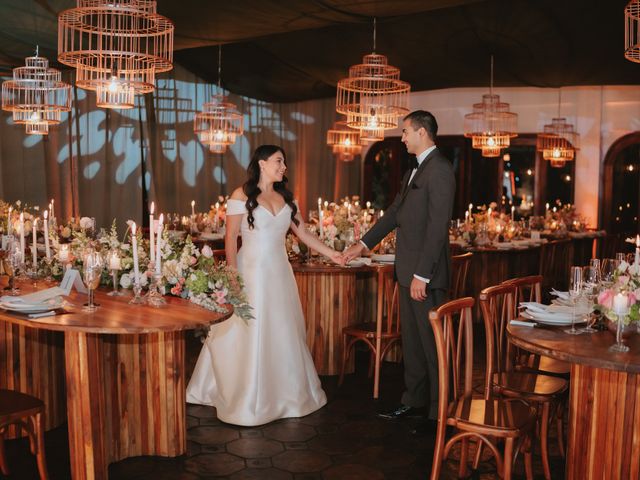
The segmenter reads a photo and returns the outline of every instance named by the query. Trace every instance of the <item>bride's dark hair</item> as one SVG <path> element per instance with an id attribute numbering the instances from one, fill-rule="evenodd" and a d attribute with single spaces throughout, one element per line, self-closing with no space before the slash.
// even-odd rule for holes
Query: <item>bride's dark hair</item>
<path id="1" fill-rule="evenodd" d="M 282 153 L 286 166 L 286 155 L 284 151 L 281 147 L 274 145 L 260 145 L 254 152 L 247 168 L 247 179 L 242 188 L 247 197 L 246 206 L 248 212 L 247 219 L 250 229 L 254 229 L 254 221 L 253 210 L 258 207 L 257 197 L 262 192 L 258 185 L 260 177 L 260 169 L 259 160 L 266 160 L 274 154 L 278 152 Z M 297 213 L 297 207 L 293 200 L 293 193 L 287 188 L 288 178 L 284 175 L 281 182 L 275 182 L 273 185 L 274 190 L 282 196 L 291 209 L 291 220 L 296 226 L 300 223 L 295 217 Z"/>

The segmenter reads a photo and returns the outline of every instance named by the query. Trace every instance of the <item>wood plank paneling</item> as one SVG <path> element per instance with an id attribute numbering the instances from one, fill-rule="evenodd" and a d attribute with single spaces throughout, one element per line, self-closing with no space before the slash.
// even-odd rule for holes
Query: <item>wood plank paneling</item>
<path id="1" fill-rule="evenodd" d="M 19 391 L 26 394 L 32 395 L 42 400 L 45 405 L 45 429 L 49 430 L 63 424 L 66 419 L 66 402 L 64 378 L 64 339 L 62 333 L 39 330 L 0 321 L 0 388 Z M 4 438 L 13 438 L 24 435 L 23 431 L 11 426 Z"/>

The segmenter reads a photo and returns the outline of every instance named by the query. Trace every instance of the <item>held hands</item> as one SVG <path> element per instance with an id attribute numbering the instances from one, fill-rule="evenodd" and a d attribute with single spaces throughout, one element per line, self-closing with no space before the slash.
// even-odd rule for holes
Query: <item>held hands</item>
<path id="1" fill-rule="evenodd" d="M 364 246 L 360 243 L 356 243 L 343 252 L 342 256 L 344 260 L 344 263 L 347 263 L 355 258 L 360 256 L 364 250 Z"/>
<path id="2" fill-rule="evenodd" d="M 343 254 L 337 251 L 333 251 L 329 257 L 332 261 L 338 265 L 343 266 L 346 264 Z"/>
<path id="3" fill-rule="evenodd" d="M 418 301 L 422 301 L 426 300 L 427 296 L 426 291 L 427 283 L 418 279 L 414 277 L 412 280 L 410 287 L 410 295 L 413 300 Z"/>

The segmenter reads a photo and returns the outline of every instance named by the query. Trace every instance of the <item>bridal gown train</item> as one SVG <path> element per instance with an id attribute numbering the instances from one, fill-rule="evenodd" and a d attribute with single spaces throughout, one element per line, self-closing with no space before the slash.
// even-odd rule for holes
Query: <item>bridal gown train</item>
<path id="1" fill-rule="evenodd" d="M 297 287 L 285 248 L 285 237 L 291 222 L 291 209 L 287 204 L 275 215 L 261 205 L 253 210 L 254 230 L 249 229 L 244 201 L 229 199 L 227 206 L 227 215 L 243 214 L 241 226 L 242 246 L 238 253 L 237 263 L 255 318 L 246 322 L 235 315 L 226 321 L 212 327 L 199 356 L 194 372 L 187 388 L 187 403 L 216 406 L 218 418 L 227 423 L 245 426 L 261 425 L 280 418 L 304 416 L 326 405 L 326 399 L 305 340 L 305 324 Z"/>

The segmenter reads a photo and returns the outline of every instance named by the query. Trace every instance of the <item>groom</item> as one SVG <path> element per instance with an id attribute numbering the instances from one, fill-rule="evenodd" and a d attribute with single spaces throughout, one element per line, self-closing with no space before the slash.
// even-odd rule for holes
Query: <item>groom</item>
<path id="1" fill-rule="evenodd" d="M 399 286 L 399 298 L 406 390 L 402 396 L 400 405 L 388 412 L 380 413 L 379 416 L 390 419 L 426 414 L 429 420 L 412 433 L 422 433 L 435 428 L 438 410 L 438 363 L 434 337 L 428 318 L 429 310 L 444 303 L 449 286 L 450 266 L 448 227 L 452 212 L 455 189 L 455 179 L 452 164 L 437 148 L 434 144 L 438 127 L 435 117 L 427 111 L 417 110 L 403 118 L 402 139 L 409 153 L 417 156 L 417 165 L 404 176 L 401 190 L 385 213 L 363 238 L 360 244 L 353 245 L 344 254 L 346 261 L 358 256 L 366 249 L 374 248 L 392 229 L 397 229 L 395 270 Z"/>

